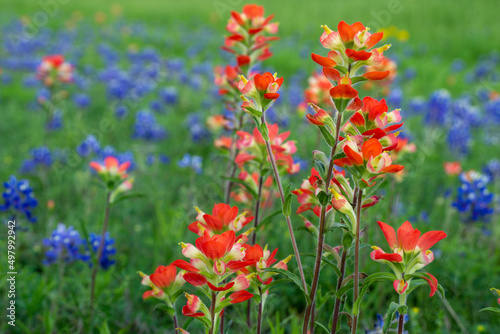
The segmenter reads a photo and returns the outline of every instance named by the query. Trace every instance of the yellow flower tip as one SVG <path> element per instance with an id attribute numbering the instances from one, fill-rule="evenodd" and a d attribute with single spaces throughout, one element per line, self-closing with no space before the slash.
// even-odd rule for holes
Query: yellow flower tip
<path id="1" fill-rule="evenodd" d="M 180 246 L 184 249 L 188 246 L 183 242 L 180 242 L 179 245 L 182 245 Z"/>
<path id="2" fill-rule="evenodd" d="M 329 34 L 333 32 L 332 31 L 327 25 L 321 25 L 321 29 L 322 27 L 328 35 Z"/>
<path id="3" fill-rule="evenodd" d="M 243 84 L 247 84 L 248 82 L 248 81 L 245 77 L 244 75 L 239 75 L 239 79 L 245 83 Z"/>
<path id="4" fill-rule="evenodd" d="M 416 307 L 414 307 L 411 309 L 413 313 L 417 314 L 420 313 L 420 308 Z"/>
<path id="5" fill-rule="evenodd" d="M 148 276 L 147 275 L 140 271 L 135 272 L 137 273 L 142 277 Z"/>
<path id="6" fill-rule="evenodd" d="M 500 289 L 492 288 L 489 290 L 496 292 L 500 297 Z"/>
<path id="7" fill-rule="evenodd" d="M 273 75 L 274 78 L 277 78 L 277 73 L 276 71 Z"/>
<path id="8" fill-rule="evenodd" d="M 202 213 L 202 211 L 196 206 L 194 206 L 194 208 L 197 212 L 198 213 Z"/>
<path id="9" fill-rule="evenodd" d="M 387 44 L 377 49 L 378 52 L 381 53 L 389 49 L 392 45 L 391 44 Z"/>
<path id="10" fill-rule="evenodd" d="M 249 101 L 244 95 L 240 95 L 241 100 L 243 100 L 245 102 L 249 102 Z"/>
<path id="11" fill-rule="evenodd" d="M 282 263 L 286 263 L 285 264 L 289 262 L 293 256 L 294 255 L 290 255 L 282 261 L 284 262 Z"/>
<path id="12" fill-rule="evenodd" d="M 256 273 L 252 273 L 248 275 L 245 277 L 249 280 L 253 278 L 254 276 L 255 278 Z"/>
<path id="13" fill-rule="evenodd" d="M 370 247 L 374 250 L 376 250 L 380 249 L 380 248 L 376 246 L 374 246 Z"/>

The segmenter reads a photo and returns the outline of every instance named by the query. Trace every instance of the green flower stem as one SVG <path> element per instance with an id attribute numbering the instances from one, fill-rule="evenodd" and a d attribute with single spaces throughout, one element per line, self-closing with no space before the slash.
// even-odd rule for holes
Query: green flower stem
<path id="1" fill-rule="evenodd" d="M 398 334 L 402 334 L 404 329 L 404 314 L 400 313 L 399 315 L 398 328 Z M 400 294 L 399 298 L 399 302 L 400 306 L 405 306 L 406 304 L 406 293 L 402 293 L 404 294 Z M 409 285 L 409 282 L 408 283 Z"/>
<path id="2" fill-rule="evenodd" d="M 285 215 L 285 217 L 294 253 L 296 259 L 303 288 L 306 293 L 308 293 L 308 290 L 304 275 L 304 272 L 300 257 L 292 225 L 291 221 L 290 216 Z M 282 185 L 280 177 L 274 156 L 271 146 L 269 138 L 265 138 L 266 147 L 271 163 L 274 175 L 278 188 L 280 195 L 281 201 L 284 206 L 285 203 L 285 196 Z M 264 112 L 261 120 L 263 124 L 266 124 L 265 115 Z"/>
<path id="3" fill-rule="evenodd" d="M 354 274 L 353 299 L 353 303 L 357 300 L 359 296 L 359 262 L 360 240 L 360 229 L 361 211 L 363 192 L 364 191 L 357 186 L 355 191 L 356 197 L 356 219 L 355 246 Z M 357 330 L 358 318 L 358 314 L 353 314 L 352 334 L 355 334 Z"/>
<path id="4" fill-rule="evenodd" d="M 327 206 L 322 206 L 321 209 L 317 250 L 313 277 L 310 294 L 311 304 L 306 309 L 304 317 L 303 332 L 305 334 L 307 333 L 307 328 L 309 323 L 317 289 L 321 266 L 324 243 L 325 238 L 324 233 L 326 222 L 326 210 Z M 334 158 L 339 140 L 339 136 L 342 114 L 341 112 L 338 112 L 336 123 L 335 143 L 331 151 L 331 155 L 325 182 L 326 193 L 327 192 L 333 175 L 334 163 Z"/>
<path id="5" fill-rule="evenodd" d="M 100 261 L 102 254 L 105 242 L 105 236 L 107 231 L 110 211 L 110 205 L 111 191 L 108 191 L 106 197 L 105 211 L 104 213 L 103 224 L 99 246 L 97 254 L 96 262 L 93 269 L 91 278 L 90 301 L 90 307 L 89 326 L 91 326 L 93 318 L 94 313 L 95 293 L 95 287 L 96 279 L 100 264 Z"/>

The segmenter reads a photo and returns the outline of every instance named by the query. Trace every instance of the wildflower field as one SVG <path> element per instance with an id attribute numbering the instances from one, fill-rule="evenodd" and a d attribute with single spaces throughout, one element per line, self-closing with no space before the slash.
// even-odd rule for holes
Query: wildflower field
<path id="1" fill-rule="evenodd" d="M 497 242 L 500 236 L 500 30 L 495 1 L 324 1 L 304 2 L 296 0 L 247 3 L 240 0 L 151 1 L 0 0 L 0 193 L 0 282 L 1 302 L 0 333 L 275 333 L 500 333 L 500 253 Z"/>

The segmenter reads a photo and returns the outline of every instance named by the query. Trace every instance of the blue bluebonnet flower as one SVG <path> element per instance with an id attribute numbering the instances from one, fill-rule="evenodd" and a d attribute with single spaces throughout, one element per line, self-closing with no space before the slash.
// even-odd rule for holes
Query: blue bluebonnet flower
<path id="1" fill-rule="evenodd" d="M 161 113 L 163 111 L 163 107 L 160 101 L 155 99 L 155 100 L 150 101 L 149 106 L 152 110 L 158 113 Z"/>
<path id="2" fill-rule="evenodd" d="M 31 211 L 36 208 L 38 204 L 38 202 L 35 197 L 32 189 L 29 185 L 29 181 L 25 180 L 19 180 L 13 175 L 11 175 L 8 181 L 4 182 L 4 187 L 5 189 L 2 195 L 4 203 L 0 205 L 0 211 L 6 212 L 10 212 L 12 216 L 16 217 L 16 214 L 22 214 L 29 222 L 34 223 L 38 220 L 36 218 Z"/>
<path id="3" fill-rule="evenodd" d="M 31 158 L 24 160 L 20 169 L 21 174 L 25 174 L 34 173 L 38 167 L 44 167 L 46 168 L 52 165 L 54 161 L 54 157 L 50 149 L 44 146 L 40 146 L 42 147 L 35 148 L 30 151 Z"/>
<path id="4" fill-rule="evenodd" d="M 456 59 L 452 62 L 451 67 L 451 68 L 453 72 L 457 72 L 463 70 L 465 67 L 465 62 L 461 59 Z"/>
<path id="5" fill-rule="evenodd" d="M 141 139 L 147 141 L 158 141 L 167 137 L 167 133 L 164 127 L 158 124 L 155 115 L 149 111 L 139 111 L 136 115 L 136 121 L 134 125 L 134 129 L 133 138 L 137 139 Z"/>
<path id="6" fill-rule="evenodd" d="M 394 108 L 398 108 L 402 105 L 403 97 L 403 93 L 401 88 L 397 87 L 396 87 L 392 89 L 388 95 L 386 100 L 388 105 Z"/>
<path id="7" fill-rule="evenodd" d="M 448 132 L 447 139 L 448 145 L 451 151 L 458 155 L 463 157 L 467 155 L 470 149 L 472 141 L 472 137 L 469 124 L 462 121 L 458 121 L 450 128 Z"/>
<path id="8" fill-rule="evenodd" d="M 189 130 L 191 139 L 196 142 L 206 139 L 210 137 L 210 133 L 201 118 L 200 113 L 191 113 L 187 115 L 185 123 Z"/>
<path id="9" fill-rule="evenodd" d="M 165 104 L 172 105 L 177 103 L 178 97 L 178 93 L 176 87 L 166 87 L 159 91 L 159 96 Z"/>
<path id="10" fill-rule="evenodd" d="M 491 215 L 493 213 L 492 202 L 494 198 L 493 194 L 489 192 L 487 187 L 490 182 L 489 177 L 476 171 L 472 170 L 460 175 L 461 185 L 457 190 L 457 196 L 455 200 L 452 204 L 460 213 L 464 222 L 468 223 L 479 222 L 488 222 Z"/>
<path id="11" fill-rule="evenodd" d="M 73 101 L 77 107 L 82 108 L 87 108 L 90 104 L 90 99 L 88 95 L 81 93 L 74 95 Z"/>
<path id="12" fill-rule="evenodd" d="M 62 113 L 60 110 L 56 110 L 52 115 L 46 124 L 46 129 L 50 131 L 54 131 L 59 130 L 63 127 L 63 122 Z"/>
<path id="13" fill-rule="evenodd" d="M 447 90 L 443 89 L 442 90 L 438 90 L 432 93 L 427 104 L 426 122 L 431 125 L 439 125 L 441 126 L 445 124 L 446 116 L 451 106 L 452 99 L 450 94 Z"/>
<path id="14" fill-rule="evenodd" d="M 485 114 L 487 115 L 488 119 L 490 119 L 495 122 L 495 123 L 500 124 L 500 98 L 498 98 L 487 102 L 484 106 Z"/>
<path id="15" fill-rule="evenodd" d="M 494 159 L 489 161 L 483 169 L 483 171 L 492 181 L 496 181 L 500 180 L 500 160 Z"/>
<path id="16" fill-rule="evenodd" d="M 116 261 L 113 257 L 116 253 L 116 248 L 113 247 L 115 240 L 109 236 L 109 232 L 106 232 L 104 240 L 104 243 L 101 256 L 99 261 L 99 265 L 105 270 L 112 266 Z M 88 243 L 93 253 L 97 256 L 98 251 L 101 241 L 101 235 L 97 235 L 92 232 L 89 237 Z M 87 251 L 87 255 L 91 256 L 90 255 Z"/>
<path id="17" fill-rule="evenodd" d="M 170 157 L 168 157 L 168 156 L 164 154 L 160 154 L 159 157 L 159 159 L 160 163 L 165 164 L 169 164 L 170 162 Z"/>
<path id="18" fill-rule="evenodd" d="M 374 321 L 374 325 L 373 329 L 369 330 L 365 330 L 365 334 L 383 334 L 383 327 L 385 323 L 384 317 L 380 314 L 376 314 L 376 320 Z M 397 325 L 399 317 L 399 313 L 397 311 L 391 324 L 392 326 Z M 404 319 L 404 323 L 408 322 L 409 318 L 408 314 L 405 314 Z M 404 334 L 408 334 L 408 330 L 404 330 L 403 332 Z"/>
<path id="19" fill-rule="evenodd" d="M 124 105 L 117 105 L 115 108 L 115 116 L 119 119 L 121 119 L 125 117 L 128 113 L 128 108 Z"/>
<path id="20" fill-rule="evenodd" d="M 415 78 L 417 74 L 417 71 L 413 68 L 407 68 L 404 72 L 403 77 L 404 75 L 405 80 L 409 81 Z"/>
<path id="21" fill-rule="evenodd" d="M 182 168 L 190 168 L 194 170 L 197 174 L 201 174 L 202 172 L 202 158 L 199 156 L 193 155 L 192 157 L 190 154 L 186 153 L 181 160 L 178 161 L 178 166 Z"/>
<path id="22" fill-rule="evenodd" d="M 150 166 L 154 164 L 157 161 L 161 163 L 162 164 L 166 164 L 170 163 L 170 157 L 167 157 L 169 156 L 162 154 L 158 154 L 160 155 L 156 156 L 153 154 L 148 154 L 146 158 L 146 164 Z"/>
<path id="23" fill-rule="evenodd" d="M 427 108 L 427 104 L 426 100 L 422 97 L 415 97 L 411 99 L 410 100 L 408 104 L 408 109 L 410 112 L 417 113 L 421 113 L 425 112 L 426 108 Z"/>
<path id="24" fill-rule="evenodd" d="M 373 329 L 364 331 L 367 334 L 383 334 L 383 331 L 382 331 L 384 324 L 384 320 L 382 315 L 377 313 L 376 316 L 376 320 L 374 321 L 374 325 Z"/>
<path id="25" fill-rule="evenodd" d="M 71 226 L 67 227 L 63 224 L 58 224 L 57 228 L 51 233 L 51 237 L 43 239 L 43 245 L 48 248 L 45 254 L 45 258 L 43 262 L 46 266 L 63 260 L 65 263 L 69 263 L 80 260 L 85 262 L 89 260 L 89 256 L 84 254 L 82 247 L 84 245 L 84 241 L 80 236 L 79 232 Z"/>
<path id="26" fill-rule="evenodd" d="M 98 153 L 100 149 L 100 144 L 96 137 L 93 135 L 88 135 L 80 144 L 76 149 L 79 155 L 83 157 L 87 157 L 88 156 L 92 153 Z"/>

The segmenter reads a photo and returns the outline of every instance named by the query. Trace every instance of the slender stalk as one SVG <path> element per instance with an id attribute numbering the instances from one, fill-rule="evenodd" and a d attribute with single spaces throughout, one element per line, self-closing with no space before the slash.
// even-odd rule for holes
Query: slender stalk
<path id="1" fill-rule="evenodd" d="M 307 285 L 305 280 L 303 268 L 300 257 L 292 225 L 290 217 L 285 215 L 285 217 L 294 253 L 297 263 L 302 284 L 305 292 L 308 293 Z M 274 175 L 279 191 L 282 204 L 286 203 L 285 202 L 285 196 L 282 185 L 280 177 L 274 156 L 269 139 L 265 140 L 266 147 L 271 163 Z M 262 117 L 262 122 L 265 123 L 265 113 Z"/>
<path id="2" fill-rule="evenodd" d="M 312 304 L 311 315 L 311 317 L 309 329 L 309 333 L 313 333 L 314 331 L 315 320 L 316 304 L 314 301 Z"/>
<path id="3" fill-rule="evenodd" d="M 399 315 L 398 328 L 398 334 L 403 334 L 404 328 L 404 314 L 400 313 Z M 404 293 L 399 296 L 399 302 L 401 306 L 407 305 L 406 304 L 406 293 Z M 409 285 L 409 282 L 408 283 Z"/>
<path id="4" fill-rule="evenodd" d="M 398 334 L 403 334 L 404 324 L 404 314 L 399 314 L 398 330 Z"/>
<path id="5" fill-rule="evenodd" d="M 252 245 L 255 245 L 256 241 L 257 231 L 257 229 L 259 222 L 260 206 L 262 189 L 263 183 L 262 166 L 261 164 L 260 170 L 260 174 L 258 188 L 258 195 L 256 203 L 254 213 L 255 211 L 254 224 L 254 230 L 252 236 Z M 251 304 L 252 302 L 250 298 L 247 303 L 247 325 L 250 329 L 252 327 L 251 312 L 252 305 Z"/>
<path id="6" fill-rule="evenodd" d="M 304 317 L 303 332 L 304 334 L 307 333 L 307 329 L 310 317 L 311 317 L 311 312 L 314 302 L 318 284 L 321 266 L 323 249 L 324 245 L 324 231 L 326 223 L 326 210 L 327 206 L 322 206 L 321 210 L 319 228 L 318 241 L 316 257 L 313 277 L 310 294 L 311 304 L 307 306 Z M 331 181 L 333 173 L 334 165 L 334 158 L 339 140 L 339 134 L 341 122 L 341 118 L 342 114 L 339 112 L 337 116 L 336 125 L 336 130 L 335 143 L 333 147 L 332 147 L 329 165 L 325 182 L 325 187 L 327 191 Z"/>
<path id="7" fill-rule="evenodd" d="M 356 201 L 356 220 L 357 220 L 356 224 L 355 245 L 355 250 L 354 273 L 354 284 L 353 291 L 354 303 L 358 299 L 359 293 L 359 268 L 360 234 L 360 224 L 362 200 L 363 190 L 356 186 L 356 192 L 357 196 Z M 352 334 L 355 334 L 357 330 L 358 316 L 357 314 L 353 314 L 353 319 Z"/>
<path id="8" fill-rule="evenodd" d="M 258 186 L 258 195 L 255 207 L 254 228 L 254 230 L 252 236 L 252 245 L 255 245 L 256 241 L 257 229 L 259 223 L 259 219 L 261 196 L 263 184 L 262 165 L 260 169 L 260 174 Z"/>
<path id="9" fill-rule="evenodd" d="M 212 298 L 210 310 L 211 312 L 211 328 L 209 332 L 209 334 L 214 334 L 215 326 L 215 312 L 216 300 L 216 296 L 215 292 L 212 292 Z"/>
<path id="10" fill-rule="evenodd" d="M 224 316 L 226 315 L 222 314 L 220 318 L 220 334 L 224 334 Z"/>
<path id="11" fill-rule="evenodd" d="M 238 151 L 236 145 L 237 136 L 236 132 L 242 128 L 243 124 L 244 116 L 244 112 L 242 110 L 240 114 L 237 127 L 233 133 L 232 136 L 230 152 L 230 161 L 228 161 L 228 166 L 227 170 L 229 170 L 228 177 L 232 178 L 235 176 L 236 168 L 234 161 L 236 157 Z M 229 204 L 231 190 L 232 186 L 232 180 L 227 180 L 225 188 L 224 203 Z"/>
<path id="12" fill-rule="evenodd" d="M 336 291 L 338 291 L 341 287 L 344 279 L 345 271 L 345 265 L 347 257 L 347 253 L 348 251 L 347 249 L 343 249 L 341 260 L 340 267 L 341 276 L 339 278 L 337 283 L 337 287 Z M 336 298 L 335 306 L 334 308 L 332 325 L 331 334 L 335 334 L 337 329 L 337 325 L 340 309 L 340 304 L 341 300 L 340 298 Z"/>
<path id="13" fill-rule="evenodd" d="M 173 318 L 174 326 L 174 333 L 176 333 L 177 334 L 178 332 L 177 328 L 179 328 L 177 316 L 174 312 Z"/>
<path id="14" fill-rule="evenodd" d="M 257 329 L 257 334 L 261 334 L 262 322 L 263 305 L 262 300 L 262 291 L 260 287 L 259 288 L 260 299 L 258 311 Z"/>
<path id="15" fill-rule="evenodd" d="M 103 225 L 101 234 L 101 238 L 99 244 L 96 261 L 94 268 L 92 272 L 91 282 L 90 299 L 90 325 L 92 322 L 95 299 L 95 286 L 97 274 L 100 266 L 100 262 L 105 242 L 105 236 L 107 231 L 109 218 L 110 208 L 110 203 L 111 191 L 107 192 L 106 200 L 104 216 L 103 221 Z"/>

